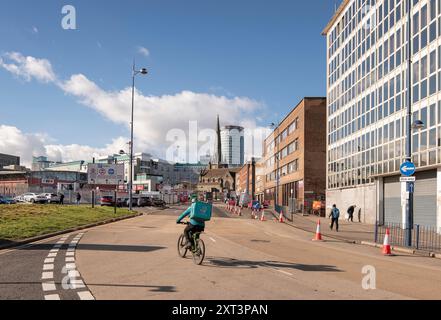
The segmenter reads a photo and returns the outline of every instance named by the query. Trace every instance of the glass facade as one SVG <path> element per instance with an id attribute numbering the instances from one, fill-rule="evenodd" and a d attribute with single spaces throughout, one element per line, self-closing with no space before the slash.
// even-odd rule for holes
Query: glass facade
<path id="1" fill-rule="evenodd" d="M 403 0 L 352 0 L 345 7 L 340 15 L 327 32 L 328 64 L 328 189 L 344 188 L 373 183 L 374 176 L 398 174 L 400 165 L 404 160 L 406 147 L 407 69 L 407 3 Z M 414 113 L 414 119 L 421 119 L 425 124 L 425 128 L 413 134 L 413 159 L 418 167 L 440 164 L 441 157 L 441 0 L 412 0 L 412 29 L 411 33 L 412 67 L 412 106 Z"/>

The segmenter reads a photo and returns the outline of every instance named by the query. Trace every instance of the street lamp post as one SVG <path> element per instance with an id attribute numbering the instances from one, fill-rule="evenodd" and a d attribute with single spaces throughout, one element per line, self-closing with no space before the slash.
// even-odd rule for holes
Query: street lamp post
<path id="1" fill-rule="evenodd" d="M 408 22 L 407 28 L 408 52 L 408 63 L 407 78 L 408 82 L 407 95 L 408 99 L 407 104 L 407 124 L 406 159 L 405 157 L 406 162 L 411 163 L 412 161 L 412 130 L 419 130 L 423 128 L 425 124 L 421 121 L 416 119 L 412 120 L 412 69 L 413 65 L 412 56 L 412 17 L 412 0 L 407 0 Z M 408 247 L 412 247 L 412 233 L 414 221 L 414 189 L 411 182 L 406 182 L 406 189 L 408 193 L 408 197 L 406 197 L 405 231 L 405 245 Z"/>
<path id="2" fill-rule="evenodd" d="M 274 140 L 277 145 L 276 156 L 276 183 L 275 202 L 275 208 L 277 213 L 278 206 L 279 194 L 280 174 L 280 147 L 280 141 L 276 141 L 279 140 L 280 122 L 277 123 L 279 124 L 272 123 L 271 126 L 275 129 L 277 126 L 277 136 L 274 131 L 274 135 L 276 136 L 275 140 Z"/>
<path id="3" fill-rule="evenodd" d="M 135 92 L 135 78 L 137 74 L 147 75 L 148 73 L 147 69 L 145 68 L 140 69 L 142 70 L 136 70 L 135 62 L 133 63 L 132 76 L 132 97 L 131 120 L 131 129 L 130 152 L 130 156 L 129 179 L 129 210 L 132 211 L 133 209 L 132 203 L 133 197 L 133 162 L 134 146 L 133 142 L 134 138 L 134 104 L 135 96 L 134 98 Z"/>

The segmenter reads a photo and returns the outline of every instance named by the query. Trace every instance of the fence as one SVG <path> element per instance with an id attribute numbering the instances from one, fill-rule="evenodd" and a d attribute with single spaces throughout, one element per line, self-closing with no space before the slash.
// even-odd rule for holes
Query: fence
<path id="1" fill-rule="evenodd" d="M 412 231 L 412 246 L 414 249 L 433 252 L 441 252 L 441 234 L 437 231 L 436 227 L 432 227 L 417 225 L 415 225 Z M 375 230 L 375 243 L 382 243 L 386 233 L 386 229 L 390 229 L 390 244 L 393 246 L 399 246 L 406 247 L 406 230 L 404 230 L 402 224 L 392 223 L 386 223 L 380 226 L 377 222 Z"/>

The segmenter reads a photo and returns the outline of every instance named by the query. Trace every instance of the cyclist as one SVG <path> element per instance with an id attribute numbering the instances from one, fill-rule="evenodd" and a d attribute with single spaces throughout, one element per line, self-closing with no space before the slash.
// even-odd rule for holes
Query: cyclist
<path id="1" fill-rule="evenodd" d="M 197 219 L 192 218 L 191 217 L 190 222 L 186 228 L 185 227 L 184 233 L 187 241 L 186 244 L 186 248 L 191 250 L 192 244 L 190 233 L 204 232 L 205 228 L 205 221 Z M 185 218 L 190 215 L 196 204 L 196 199 L 192 199 L 192 206 L 191 206 L 184 212 L 180 215 L 176 222 L 178 225 Z"/>

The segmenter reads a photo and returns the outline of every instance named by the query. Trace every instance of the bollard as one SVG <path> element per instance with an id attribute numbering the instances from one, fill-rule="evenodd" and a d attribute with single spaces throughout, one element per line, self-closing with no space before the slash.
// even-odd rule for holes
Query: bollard
<path id="1" fill-rule="evenodd" d="M 420 234 L 420 225 L 416 225 L 416 249 L 419 250 Z"/>

